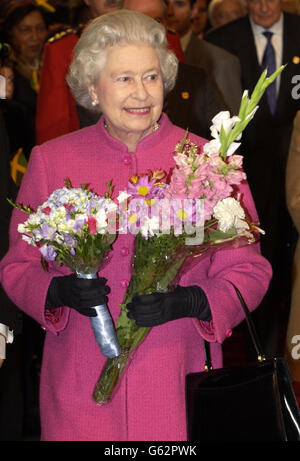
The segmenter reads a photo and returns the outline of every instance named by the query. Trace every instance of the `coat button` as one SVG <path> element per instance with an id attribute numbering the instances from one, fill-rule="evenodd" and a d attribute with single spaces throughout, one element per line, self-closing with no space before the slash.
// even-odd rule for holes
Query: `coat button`
<path id="1" fill-rule="evenodd" d="M 129 164 L 130 166 L 132 159 L 131 161 L 131 156 L 127 154 L 127 156 L 126 154 L 123 158 L 123 163 L 128 166 Z"/>
<path id="2" fill-rule="evenodd" d="M 123 279 L 121 282 L 121 283 L 122 288 L 127 288 L 129 284 L 129 281 L 127 279 Z"/>
<path id="3" fill-rule="evenodd" d="M 124 256 L 124 257 L 129 255 L 129 248 L 127 247 L 123 247 L 121 250 L 121 255 Z"/>
<path id="4" fill-rule="evenodd" d="M 231 337 L 232 333 L 232 330 L 230 329 L 228 329 L 225 334 L 225 335 L 227 338 Z"/>

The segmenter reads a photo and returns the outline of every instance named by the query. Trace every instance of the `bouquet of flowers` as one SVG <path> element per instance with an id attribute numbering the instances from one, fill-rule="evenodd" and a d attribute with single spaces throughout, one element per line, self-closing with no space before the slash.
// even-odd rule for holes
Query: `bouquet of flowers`
<path id="1" fill-rule="evenodd" d="M 28 220 L 18 226 L 18 230 L 22 235 L 22 239 L 39 249 L 43 266 L 46 270 L 48 262 L 56 261 L 58 265 L 65 265 L 82 278 L 96 278 L 98 270 L 107 262 L 108 254 L 116 237 L 116 216 L 117 204 L 111 199 L 112 185 L 108 183 L 109 192 L 103 198 L 97 195 L 87 188 L 86 183 L 79 188 L 72 188 L 70 181 L 66 179 L 66 187 L 54 191 L 46 201 L 36 208 L 36 212 L 27 206 L 10 202 L 13 206 L 29 215 Z M 90 318 L 96 339 L 104 355 L 108 357 L 114 357 L 121 352 L 112 321 L 106 305 L 94 306 L 98 316 Z"/>
<path id="2" fill-rule="evenodd" d="M 210 247 L 227 243 L 236 240 L 238 245 L 255 242 L 257 232 L 262 232 L 256 223 L 250 222 L 242 205 L 240 196 L 235 196 L 235 187 L 245 180 L 246 176 L 242 169 L 242 156 L 233 154 L 239 146 L 238 142 L 244 129 L 253 117 L 257 109 L 257 104 L 269 84 L 273 82 L 284 66 L 267 79 L 265 71 L 259 80 L 250 99 L 246 90 L 243 95 L 238 116 L 230 117 L 229 112 L 222 112 L 212 119 L 211 132 L 213 139 L 205 145 L 202 153 L 197 145 L 189 140 L 187 134 L 175 148 L 175 167 L 168 176 L 162 171 L 134 176 L 130 180 L 126 191 L 122 192 L 118 199 L 123 209 L 123 220 L 129 231 L 136 235 L 135 240 L 132 275 L 117 323 L 117 335 L 123 352 L 117 357 L 107 360 L 94 391 L 93 398 L 97 404 L 102 405 L 109 401 L 133 355 L 134 351 L 148 335 L 150 328 L 137 326 L 134 320 L 128 318 L 126 306 L 135 295 L 149 294 L 156 291 L 166 292 L 178 275 L 188 257 L 200 255 Z"/>

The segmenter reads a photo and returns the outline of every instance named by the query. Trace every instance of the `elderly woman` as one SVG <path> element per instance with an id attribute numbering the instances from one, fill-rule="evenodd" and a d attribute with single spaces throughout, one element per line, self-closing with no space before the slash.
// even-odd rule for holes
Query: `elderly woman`
<path id="1" fill-rule="evenodd" d="M 251 309 L 257 306 L 266 292 L 270 277 L 270 266 L 260 254 L 258 244 L 222 251 L 211 251 L 200 258 L 199 264 L 182 277 L 180 298 L 162 294 L 144 298 L 142 309 L 137 298 L 130 307 L 130 315 L 142 324 L 140 310 L 146 311 L 146 323 L 155 326 L 137 350 L 131 363 L 110 403 L 98 407 L 92 399 L 92 394 L 105 360 L 94 338 L 88 316 L 93 314 L 91 307 L 104 300 L 109 287 L 108 303 L 113 319 L 117 319 L 130 276 L 134 236 L 127 234 L 120 234 L 114 245 L 110 262 L 100 273 L 101 278 L 91 286 L 79 285 L 67 268 L 57 268 L 53 262 L 48 273 L 41 269 L 38 252 L 21 240 L 15 229 L 25 217 L 16 209 L 11 224 L 11 248 L 1 264 L 1 280 L 11 299 L 46 329 L 41 381 L 41 420 L 43 440 L 150 440 L 186 440 L 184 375 L 204 368 L 203 337 L 211 342 L 213 362 L 216 367 L 222 366 L 221 344 L 243 317 L 239 304 L 230 281 L 235 283 L 243 293 Z M 173 164 L 174 145 L 184 136 L 184 130 L 173 125 L 162 111 L 164 95 L 173 87 L 176 76 L 177 59 L 167 48 L 164 28 L 154 20 L 139 13 L 123 10 L 98 17 L 87 27 L 78 43 L 68 80 L 77 101 L 88 108 L 102 111 L 103 115 L 97 124 L 43 144 L 33 150 L 18 200 L 34 207 L 43 202 L 53 190 L 63 186 L 64 178 L 69 177 L 74 188 L 87 181 L 97 194 L 103 194 L 110 179 L 118 190 L 123 190 L 132 174 L 158 169 L 168 170 Z M 249 213 L 256 219 L 256 211 L 246 183 L 241 188 Z M 191 138 L 202 147 L 206 140 L 190 134 Z"/>

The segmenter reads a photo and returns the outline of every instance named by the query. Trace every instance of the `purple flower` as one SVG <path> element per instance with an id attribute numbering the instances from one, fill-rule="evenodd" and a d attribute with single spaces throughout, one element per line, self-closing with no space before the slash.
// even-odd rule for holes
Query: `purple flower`
<path id="1" fill-rule="evenodd" d="M 54 231 L 52 227 L 46 224 L 43 224 L 41 227 L 41 233 L 44 239 L 52 240 L 53 238 Z"/>
<path id="2" fill-rule="evenodd" d="M 81 231 L 83 226 L 86 222 L 84 219 L 80 219 L 76 221 L 73 227 L 73 230 L 76 232 Z"/>
<path id="3" fill-rule="evenodd" d="M 76 242 L 72 235 L 67 233 L 64 233 L 63 235 L 65 244 L 68 245 L 74 246 L 75 241 Z"/>
<path id="4" fill-rule="evenodd" d="M 45 245 L 41 247 L 40 246 L 40 251 L 44 258 L 48 261 L 54 261 L 56 258 L 57 254 L 54 248 L 54 247 L 46 245 Z"/>
<path id="5" fill-rule="evenodd" d="M 134 184 L 130 182 L 128 183 L 127 192 L 136 198 L 141 197 L 145 199 L 145 200 L 149 200 L 157 196 L 158 191 L 157 190 L 157 186 L 155 186 L 156 180 L 157 179 L 155 179 L 150 180 L 147 175 L 140 177 L 136 183 Z"/>

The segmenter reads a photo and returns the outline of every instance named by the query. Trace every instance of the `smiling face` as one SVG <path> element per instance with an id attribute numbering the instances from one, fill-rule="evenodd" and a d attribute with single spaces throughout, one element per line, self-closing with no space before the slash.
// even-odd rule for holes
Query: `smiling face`
<path id="1" fill-rule="evenodd" d="M 33 11 L 24 17 L 21 22 L 13 27 L 11 32 L 12 36 L 12 41 L 13 47 L 19 56 L 26 62 L 32 62 L 36 59 L 39 58 L 42 52 L 43 46 L 47 36 L 47 29 L 42 16 L 39 11 Z"/>
<path id="2" fill-rule="evenodd" d="M 125 143 L 131 149 L 132 143 L 136 145 L 140 139 L 151 133 L 154 125 L 161 115 L 163 103 L 163 83 L 158 56 L 154 48 L 144 43 L 137 44 L 124 44 L 108 49 L 106 63 L 98 81 L 89 89 L 92 100 L 98 102 L 105 119 L 108 132 L 114 137 Z"/>

